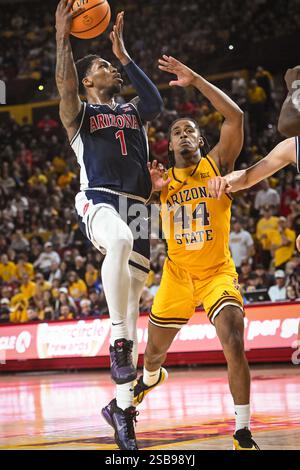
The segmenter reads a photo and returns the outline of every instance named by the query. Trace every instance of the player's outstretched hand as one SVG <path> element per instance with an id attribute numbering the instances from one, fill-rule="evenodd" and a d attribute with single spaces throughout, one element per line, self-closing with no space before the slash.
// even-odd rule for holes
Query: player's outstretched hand
<path id="1" fill-rule="evenodd" d="M 120 61 L 124 65 L 130 61 L 130 58 L 124 44 L 123 32 L 124 28 L 124 10 L 123 12 L 118 13 L 116 21 L 112 31 L 110 34 L 110 39 L 112 43 L 112 49 L 114 54 Z"/>
<path id="2" fill-rule="evenodd" d="M 72 7 L 75 0 L 60 0 L 57 7 L 56 12 L 56 30 L 58 35 L 65 36 L 69 36 L 71 31 L 73 14 L 72 11 Z M 76 15 L 77 14 L 84 9 L 82 7 L 76 11 Z"/>
<path id="3" fill-rule="evenodd" d="M 176 59 L 171 56 L 164 55 L 159 61 L 159 69 L 161 70 L 177 76 L 177 80 L 173 80 L 169 82 L 169 86 L 177 86 L 186 87 L 192 85 L 197 75 L 194 71 Z"/>
<path id="4" fill-rule="evenodd" d="M 226 193 L 230 193 L 232 188 L 228 183 L 226 177 L 225 177 L 218 176 L 213 178 L 208 181 L 208 190 L 212 197 L 219 199 L 221 198 L 222 194 Z"/>
<path id="5" fill-rule="evenodd" d="M 153 192 L 158 191 L 160 191 L 166 186 L 170 183 L 171 179 L 167 177 L 167 173 L 162 164 L 158 163 L 156 159 L 152 163 L 148 162 L 147 166 L 150 173 L 152 184 L 152 190 Z"/>
<path id="6" fill-rule="evenodd" d="M 286 71 L 285 78 L 286 84 L 289 92 L 292 90 L 293 84 L 299 80 L 300 80 L 300 67 L 299 65 L 291 69 L 290 68 Z M 295 91 L 297 87 L 295 85 Z"/>

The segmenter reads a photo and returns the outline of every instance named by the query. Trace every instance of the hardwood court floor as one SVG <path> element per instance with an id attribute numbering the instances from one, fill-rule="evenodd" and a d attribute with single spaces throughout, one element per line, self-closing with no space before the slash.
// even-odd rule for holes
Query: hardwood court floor
<path id="1" fill-rule="evenodd" d="M 110 401 L 114 392 L 114 388 L 107 372 L 94 372 L 74 373 L 44 373 L 4 375 L 0 376 L 0 449 L 87 449 L 110 450 L 116 449 L 113 439 L 112 429 L 107 425 L 100 415 L 100 409 Z M 139 408 L 140 413 L 137 426 L 137 437 L 140 449 L 179 450 L 205 450 L 232 449 L 231 437 L 234 425 L 232 400 L 228 387 L 225 368 L 201 368 L 169 369 L 169 381 L 151 392 Z M 262 449 L 300 449 L 300 381 L 299 366 L 251 366 L 252 380 L 252 433 Z"/>

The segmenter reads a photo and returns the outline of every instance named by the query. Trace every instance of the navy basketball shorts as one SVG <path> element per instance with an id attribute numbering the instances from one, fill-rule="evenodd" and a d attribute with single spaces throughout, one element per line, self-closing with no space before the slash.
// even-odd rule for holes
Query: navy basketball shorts
<path id="1" fill-rule="evenodd" d="M 129 261 L 130 271 L 132 276 L 144 282 L 150 270 L 150 251 L 149 228 L 150 222 L 148 209 L 143 202 L 113 193 L 96 190 L 87 190 L 77 193 L 75 200 L 75 207 L 78 218 L 80 229 L 96 248 L 104 254 L 106 253 L 106 247 L 110 242 L 109 237 L 124 238 L 129 234 L 129 228 L 133 238 L 133 247 Z"/>

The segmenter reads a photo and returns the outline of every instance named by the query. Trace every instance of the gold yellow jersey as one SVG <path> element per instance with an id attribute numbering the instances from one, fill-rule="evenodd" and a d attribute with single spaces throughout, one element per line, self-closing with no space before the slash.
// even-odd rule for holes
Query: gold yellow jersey
<path id="1" fill-rule="evenodd" d="M 220 271 L 230 274 L 235 273 L 235 267 L 229 249 L 229 242 L 231 207 L 231 197 L 224 193 L 219 200 L 211 197 L 208 190 L 208 180 L 220 173 L 213 159 L 209 155 L 201 158 L 198 164 L 187 168 L 181 169 L 173 167 L 167 171 L 171 181 L 162 191 L 160 196 L 162 229 L 168 245 L 168 256 L 174 263 L 199 279 L 204 279 Z"/>

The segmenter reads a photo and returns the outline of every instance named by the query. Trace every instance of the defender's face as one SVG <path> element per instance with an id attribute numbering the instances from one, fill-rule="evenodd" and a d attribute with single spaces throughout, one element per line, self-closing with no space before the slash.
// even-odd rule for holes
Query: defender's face
<path id="1" fill-rule="evenodd" d="M 175 123 L 171 130 L 170 143 L 170 150 L 174 152 L 175 156 L 180 155 L 184 157 L 186 155 L 190 155 L 196 153 L 200 146 L 204 144 L 203 138 L 201 137 L 198 129 L 195 123 L 187 119 L 183 119 Z"/>
<path id="2" fill-rule="evenodd" d="M 119 93 L 122 87 L 123 81 L 120 74 L 114 66 L 106 60 L 99 58 L 100 59 L 95 59 L 90 70 L 88 76 L 84 80 L 84 84 L 89 87 L 94 87 L 99 90 L 111 90 L 115 93 Z"/>

